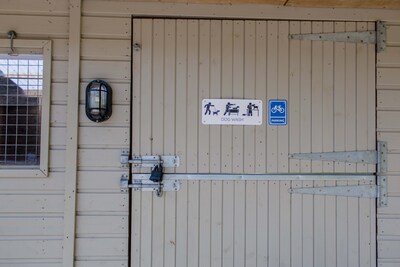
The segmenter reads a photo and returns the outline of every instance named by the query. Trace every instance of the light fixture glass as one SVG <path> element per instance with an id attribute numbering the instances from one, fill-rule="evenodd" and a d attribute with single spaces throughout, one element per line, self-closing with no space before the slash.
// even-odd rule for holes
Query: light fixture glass
<path id="1" fill-rule="evenodd" d="M 112 98 L 112 90 L 108 83 L 102 80 L 93 80 L 87 85 L 86 90 L 86 114 L 88 118 L 92 121 L 97 122 L 101 122 L 105 121 L 111 117 L 112 111 L 112 104 L 111 106 Z"/>

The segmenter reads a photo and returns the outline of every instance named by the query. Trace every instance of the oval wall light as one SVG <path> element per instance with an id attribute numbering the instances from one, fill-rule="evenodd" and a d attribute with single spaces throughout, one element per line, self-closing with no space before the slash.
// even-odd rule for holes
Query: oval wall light
<path id="1" fill-rule="evenodd" d="M 97 122 L 101 122 L 105 121 L 111 117 L 112 111 L 112 104 L 111 106 L 112 98 L 112 89 L 106 81 L 100 80 L 93 80 L 87 85 L 86 90 L 86 102 L 85 106 L 86 112 L 87 117 L 92 121 Z"/>

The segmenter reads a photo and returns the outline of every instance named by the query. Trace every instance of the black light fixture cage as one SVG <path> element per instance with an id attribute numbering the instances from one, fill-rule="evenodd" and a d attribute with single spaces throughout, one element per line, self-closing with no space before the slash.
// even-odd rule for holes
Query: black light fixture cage
<path id="1" fill-rule="evenodd" d="M 86 103 L 85 108 L 87 117 L 92 121 L 97 122 L 102 122 L 107 120 L 111 117 L 112 113 L 112 89 L 108 83 L 102 80 L 93 80 L 87 85 L 86 90 Z"/>

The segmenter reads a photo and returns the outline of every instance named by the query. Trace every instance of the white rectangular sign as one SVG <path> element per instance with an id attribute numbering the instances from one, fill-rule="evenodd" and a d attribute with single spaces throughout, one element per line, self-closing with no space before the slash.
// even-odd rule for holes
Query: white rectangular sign
<path id="1" fill-rule="evenodd" d="M 262 119 L 262 109 L 263 105 L 261 100 L 245 99 L 203 99 L 202 104 L 202 123 L 208 125 L 261 125 L 263 120 Z"/>

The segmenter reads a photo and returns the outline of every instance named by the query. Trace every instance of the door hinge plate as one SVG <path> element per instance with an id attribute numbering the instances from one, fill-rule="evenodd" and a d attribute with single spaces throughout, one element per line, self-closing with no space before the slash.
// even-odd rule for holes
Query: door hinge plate
<path id="1" fill-rule="evenodd" d="M 290 154 L 289 157 L 291 159 L 316 160 L 326 161 L 343 162 L 357 163 L 376 164 L 377 162 L 377 151 L 353 151 L 349 152 L 333 152 L 311 153 L 298 153 Z"/>
<path id="2" fill-rule="evenodd" d="M 377 53 L 383 51 L 386 49 L 386 27 L 385 22 L 377 21 L 376 26 L 376 31 L 345 32 L 323 33 L 317 33 L 295 34 L 289 34 L 289 39 L 296 40 L 322 41 L 343 42 L 353 43 L 357 43 L 376 44 Z"/>
<path id="3" fill-rule="evenodd" d="M 376 198 L 378 194 L 377 191 L 378 189 L 376 185 L 356 185 L 354 186 L 339 186 L 317 187 L 290 188 L 288 191 L 290 193 L 308 194 L 315 195 L 323 195 L 338 196 L 355 197 L 359 197 Z"/>

